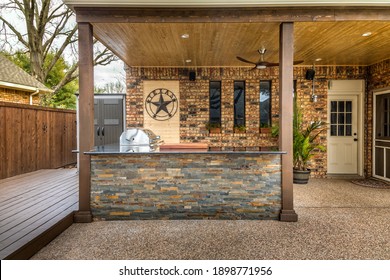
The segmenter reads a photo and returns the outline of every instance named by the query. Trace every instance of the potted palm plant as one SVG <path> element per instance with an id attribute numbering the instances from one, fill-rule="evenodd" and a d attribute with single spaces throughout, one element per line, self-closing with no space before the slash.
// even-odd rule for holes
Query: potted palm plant
<path id="1" fill-rule="evenodd" d="M 309 179 L 311 170 L 308 168 L 308 164 L 311 158 L 313 157 L 315 150 L 325 151 L 325 147 L 318 142 L 318 139 L 321 133 L 327 130 L 327 124 L 322 121 L 312 121 L 309 125 L 305 126 L 303 119 L 302 114 L 297 105 L 294 101 L 293 133 L 293 182 L 299 184 L 307 184 Z M 271 135 L 276 138 L 279 134 L 279 126 L 273 126 Z"/>
<path id="2" fill-rule="evenodd" d="M 303 121 L 302 114 L 295 101 L 294 111 L 293 126 L 293 179 L 294 183 L 302 184 L 306 184 L 308 182 L 310 175 L 310 169 L 308 168 L 308 164 L 309 160 L 313 157 L 315 150 L 325 151 L 325 147 L 318 142 L 318 138 L 322 132 L 326 131 L 327 127 L 326 123 L 322 121 L 313 121 L 309 124 L 305 125 Z"/>

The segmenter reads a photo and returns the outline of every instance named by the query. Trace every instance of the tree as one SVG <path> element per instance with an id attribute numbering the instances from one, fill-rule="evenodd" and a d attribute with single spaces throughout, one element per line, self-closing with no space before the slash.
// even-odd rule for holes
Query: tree
<path id="1" fill-rule="evenodd" d="M 102 86 L 95 86 L 94 89 L 95 93 L 110 93 L 108 94 L 124 93 L 125 91 L 125 86 L 121 80 L 117 77 L 117 79 L 115 82 L 111 82 L 107 83 Z"/>
<path id="2" fill-rule="evenodd" d="M 53 98 L 66 88 L 65 86 L 78 78 L 77 45 L 77 25 L 76 25 L 73 12 L 60 0 L 10 0 L 6 3 L 0 5 L 1 15 L 0 13 L 1 32 L 5 39 L 1 47 L 9 49 L 11 53 L 20 52 L 28 54 L 30 59 L 30 69 L 29 73 L 45 85 L 51 77 L 53 69 L 62 63 L 59 62 L 65 57 L 70 58 L 67 62 L 70 65 L 64 69 L 65 73 L 56 83 L 51 85 L 53 91 Z M 106 65 L 117 59 L 107 48 L 96 47 L 94 65 Z M 19 19 L 15 24 L 15 18 Z M 16 52 L 14 45 L 16 42 Z"/>
<path id="3" fill-rule="evenodd" d="M 78 83 L 77 79 L 76 79 L 66 84 L 54 95 L 46 95 L 42 97 L 41 101 L 42 105 L 74 109 L 76 108 L 76 98 L 74 93 L 78 90 Z M 63 78 L 70 66 L 68 64 L 63 58 L 59 59 L 50 72 L 44 84 L 49 88 L 55 87 Z M 31 62 L 29 58 L 28 54 L 18 52 L 13 55 L 7 52 L 3 51 L 2 54 L 7 57 L 13 62 L 28 73 L 31 74 Z M 46 65 L 50 62 L 55 55 L 54 53 L 50 53 L 47 57 Z"/>

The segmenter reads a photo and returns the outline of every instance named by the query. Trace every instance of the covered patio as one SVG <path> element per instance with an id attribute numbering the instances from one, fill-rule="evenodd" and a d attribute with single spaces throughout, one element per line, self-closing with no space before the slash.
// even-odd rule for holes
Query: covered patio
<path id="1" fill-rule="evenodd" d="M 91 190 L 91 155 L 87 154 L 93 147 L 93 55 L 92 40 L 94 36 L 107 46 L 129 66 L 128 100 L 127 106 L 132 110 L 127 117 L 127 126 L 142 126 L 142 99 L 139 104 L 131 97 L 141 91 L 143 80 L 153 79 L 158 72 L 159 80 L 177 79 L 183 85 L 188 84 L 189 93 L 192 85 L 185 81 L 186 68 L 201 74 L 201 79 L 210 80 L 215 72 L 217 79 L 229 79 L 225 85 L 233 86 L 233 79 L 241 79 L 249 83 L 271 75 L 276 82 L 278 110 L 273 116 L 278 121 L 280 129 L 279 150 L 281 154 L 281 178 L 280 221 L 297 221 L 298 217 L 294 209 L 292 181 L 292 128 L 294 79 L 301 79 L 307 69 L 320 62 L 323 77 L 319 80 L 322 103 L 314 107 L 313 111 L 320 111 L 328 107 L 327 99 L 332 79 L 371 79 L 369 83 L 360 82 L 362 90 L 358 100 L 360 129 L 350 133 L 350 140 L 358 149 L 352 162 L 358 162 L 355 173 L 369 177 L 372 173 L 373 112 L 373 91 L 389 86 L 388 72 L 387 51 L 390 41 L 388 25 L 390 18 L 390 7 L 380 4 L 366 3 L 321 5 L 321 3 L 301 4 L 291 8 L 287 5 L 274 5 L 257 1 L 245 5 L 232 1 L 228 4 L 218 1 L 207 3 L 200 1 L 170 3 L 146 1 L 142 5 L 135 1 L 120 1 L 114 5 L 91 1 L 76 1 L 66 0 L 67 4 L 75 10 L 79 27 L 80 87 L 80 208 L 74 219 L 78 222 L 92 222 L 90 194 Z M 257 57 L 248 53 L 260 47 L 268 48 L 267 61 L 278 62 L 278 68 L 256 67 L 253 73 L 237 56 L 244 56 L 253 62 Z M 180 134 L 185 134 L 183 127 L 200 127 L 200 122 L 180 125 Z M 307 68 L 294 67 L 295 60 L 303 60 Z M 229 119 L 224 130 L 230 134 L 233 124 Z M 307 105 L 314 94 L 314 79 L 313 90 L 305 99 Z M 323 160 L 326 156 L 319 155 L 319 165 L 324 164 Z M 186 34 L 192 37 L 191 41 L 183 41 Z M 302 82 L 302 93 L 309 86 Z M 327 174 L 325 169 L 321 174 Z"/>

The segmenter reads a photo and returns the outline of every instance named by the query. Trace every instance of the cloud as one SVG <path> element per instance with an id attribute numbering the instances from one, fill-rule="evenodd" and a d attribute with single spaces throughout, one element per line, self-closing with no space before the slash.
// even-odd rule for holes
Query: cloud
<path id="1" fill-rule="evenodd" d="M 112 62 L 108 65 L 104 66 L 100 66 L 100 65 L 94 67 L 94 82 L 95 86 L 102 86 L 108 83 L 115 82 L 119 80 L 121 80 L 125 85 L 125 78 L 124 63 L 120 60 Z"/>

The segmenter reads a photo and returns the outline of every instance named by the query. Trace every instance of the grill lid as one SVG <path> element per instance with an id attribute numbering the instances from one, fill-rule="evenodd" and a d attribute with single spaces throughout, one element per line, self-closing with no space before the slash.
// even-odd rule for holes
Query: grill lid
<path id="1" fill-rule="evenodd" d="M 123 132 L 120 137 L 120 145 L 123 146 L 146 146 L 155 147 L 162 143 L 160 136 L 155 135 L 152 131 L 148 129 L 138 128 L 130 128 Z"/>

